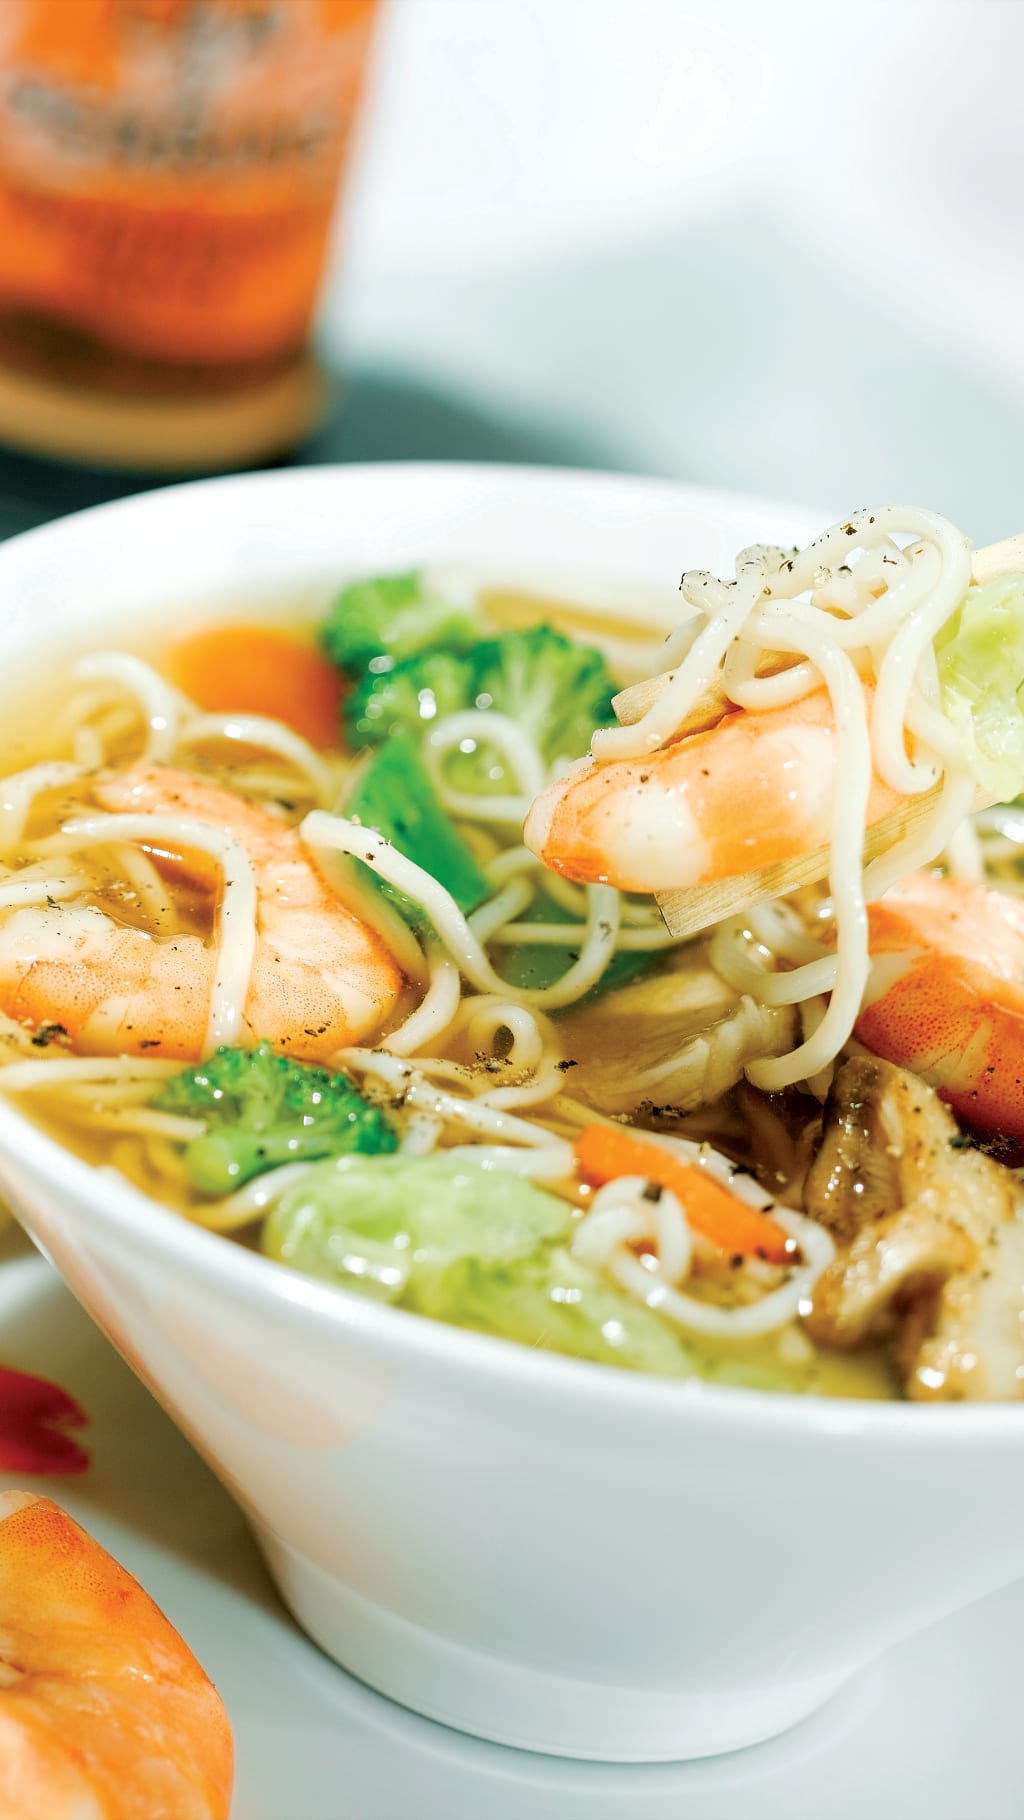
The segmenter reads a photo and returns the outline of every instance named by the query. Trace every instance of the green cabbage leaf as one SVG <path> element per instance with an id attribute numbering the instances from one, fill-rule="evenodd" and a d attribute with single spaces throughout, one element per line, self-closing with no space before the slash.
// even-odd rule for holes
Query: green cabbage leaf
<path id="1" fill-rule="evenodd" d="M 960 606 L 936 637 L 935 646 L 943 712 L 960 734 L 972 773 L 990 801 L 1008 801 L 1024 790 L 1024 574 L 1008 573 L 969 590 Z"/>

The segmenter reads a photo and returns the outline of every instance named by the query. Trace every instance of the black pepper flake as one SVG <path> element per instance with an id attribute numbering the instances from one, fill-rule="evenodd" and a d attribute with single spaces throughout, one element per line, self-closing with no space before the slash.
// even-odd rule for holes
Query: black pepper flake
<path id="1" fill-rule="evenodd" d="M 43 1023 L 31 1038 L 33 1046 L 44 1048 L 53 1042 L 68 1036 L 67 1028 L 59 1023 Z"/>
<path id="2" fill-rule="evenodd" d="M 556 1065 L 557 1069 L 564 1073 L 570 1069 L 579 1065 L 577 1061 L 570 1059 L 562 1059 Z"/>

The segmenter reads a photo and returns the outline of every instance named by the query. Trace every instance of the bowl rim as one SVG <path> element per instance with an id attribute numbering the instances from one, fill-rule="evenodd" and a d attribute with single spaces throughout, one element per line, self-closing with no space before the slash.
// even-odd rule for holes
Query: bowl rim
<path id="1" fill-rule="evenodd" d="M 250 1292 L 367 1346 L 383 1361 L 394 1352 L 458 1376 L 468 1372 L 526 1396 L 557 1397 L 576 1410 L 621 1417 L 642 1428 L 676 1422 L 718 1429 L 746 1428 L 760 1435 L 860 1436 L 923 1448 L 954 1441 L 972 1447 L 1024 1433 L 1024 1402 L 927 1403 L 750 1389 L 693 1378 L 679 1380 L 581 1360 L 390 1307 L 308 1277 L 193 1223 L 145 1194 L 111 1168 L 90 1165 L 22 1115 L 13 1102 L 0 1098 L 0 1169 L 8 1159 L 96 1221 L 137 1239 L 140 1212 L 146 1215 L 146 1243 L 230 1291 L 232 1277 Z M 233 474 L 155 488 L 85 508 L 13 536 L 0 546 L 0 582 L 8 569 L 30 569 L 36 552 L 97 525 L 115 534 L 120 520 L 179 512 L 212 492 L 252 494 L 345 485 L 349 480 L 380 485 L 417 475 L 434 484 L 447 478 L 500 491 L 519 484 L 583 490 L 598 499 L 625 496 L 687 506 L 691 512 L 777 518 L 785 525 L 813 522 L 809 509 L 752 494 L 639 475 L 573 468 L 435 461 L 334 464 Z"/>

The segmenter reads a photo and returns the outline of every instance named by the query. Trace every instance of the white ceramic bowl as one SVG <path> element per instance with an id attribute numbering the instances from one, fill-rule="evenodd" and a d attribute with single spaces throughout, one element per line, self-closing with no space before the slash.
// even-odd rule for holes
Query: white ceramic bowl
<path id="1" fill-rule="evenodd" d="M 1024 1573 L 1024 1407 L 916 1407 L 781 1396 L 642 1378 L 464 1333 L 333 1291 L 191 1226 L 69 1155 L 0 1103 L 0 1185 L 82 1302 L 236 1496 L 252 1521 L 280 1590 L 303 1626 L 345 1667 L 406 1705 L 468 1731 L 533 1750 L 623 1760 L 679 1758 L 734 1749 L 789 1727 L 892 1641 Z M 183 604 L 324 589 L 350 573 L 462 557 L 500 574 L 629 579 L 671 592 L 682 564 L 723 565 L 752 538 L 802 536 L 811 527 L 765 504 L 636 480 L 490 468 L 380 466 L 267 474 L 176 488 L 85 513 L 0 546 L 0 697 L 49 650 L 82 640 L 91 624 L 165 617 Z"/>

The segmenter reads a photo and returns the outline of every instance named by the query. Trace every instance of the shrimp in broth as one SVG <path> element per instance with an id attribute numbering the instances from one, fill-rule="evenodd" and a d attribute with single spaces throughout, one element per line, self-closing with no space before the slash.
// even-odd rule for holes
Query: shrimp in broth
<path id="1" fill-rule="evenodd" d="M 52 687 L 44 737 L 13 716 L 0 804 L 0 1090 L 65 1142 L 201 1223 L 352 1294 L 594 1362 L 721 1384 L 855 1396 L 1008 1397 L 1024 1395 L 1024 1325 L 1013 1315 L 1022 1200 L 1010 1146 L 1021 1142 L 1016 810 L 991 808 L 1024 788 L 1024 575 L 973 583 L 967 540 L 934 513 L 896 507 L 855 515 L 801 551 L 744 551 L 732 580 L 684 575 L 688 614 L 663 651 L 669 669 L 638 719 L 615 725 L 617 688 L 637 675 L 624 627 L 504 590 L 457 596 L 418 572 L 353 581 L 327 607 L 302 646 L 301 683 L 287 675 L 287 644 L 247 691 L 244 624 L 216 628 L 217 684 L 206 701 L 201 662 L 182 662 L 182 639 L 80 657 Z M 776 884 L 674 937 L 653 895 L 781 867 Z M 337 740 L 298 712 L 324 665 L 316 699 L 341 704 Z M 822 852 L 822 866 L 787 884 L 786 866 Z M 639 624 L 636 650 L 651 667 L 651 628 Z M 882 1072 L 855 1073 L 869 1051 Z"/>
<path id="2" fill-rule="evenodd" d="M 0 932 L 0 1007 L 10 1016 L 38 1024 L 60 1021 L 76 1049 L 93 1054 L 154 1054 L 186 1060 L 200 1058 L 207 1041 L 211 1005 L 220 993 L 241 1003 L 221 1014 L 217 1040 L 268 1041 L 298 1056 L 316 1060 L 382 1026 L 398 997 L 403 976 L 379 937 L 359 923 L 329 890 L 292 831 L 266 811 L 201 778 L 166 767 L 139 766 L 96 781 L 94 792 L 100 814 L 86 819 L 82 835 L 91 842 L 127 837 L 198 887 L 212 888 L 213 852 L 227 879 L 222 910 L 225 932 L 220 954 L 199 935 L 185 929 L 164 937 L 124 923 L 94 905 L 43 904 L 17 910 Z M 250 879 L 255 900 L 254 943 L 240 954 L 245 990 L 232 993 L 223 976 L 230 967 L 232 901 Z"/>

